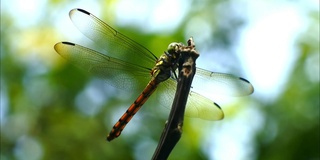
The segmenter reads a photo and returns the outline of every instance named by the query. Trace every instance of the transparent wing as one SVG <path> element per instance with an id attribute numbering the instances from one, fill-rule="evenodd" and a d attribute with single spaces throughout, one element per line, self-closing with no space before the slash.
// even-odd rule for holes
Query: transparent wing
<path id="1" fill-rule="evenodd" d="M 189 94 L 189 95 L 186 107 L 185 115 L 191 117 L 197 117 L 206 120 L 220 120 L 224 118 L 224 114 L 222 110 L 218 104 L 207 98 L 206 98 L 195 92 L 191 91 Z"/>
<path id="2" fill-rule="evenodd" d="M 157 57 L 151 52 L 146 48 L 133 40 L 122 34 L 117 31 L 110 26 L 99 19 L 90 13 L 84 10 L 80 9 L 72 9 L 69 14 L 70 18 L 76 27 L 86 36 L 92 40 L 102 48 L 105 50 L 108 55 L 122 60 L 129 61 L 133 64 L 141 65 L 146 66 L 152 68 L 155 64 Z"/>
<path id="3" fill-rule="evenodd" d="M 224 116 L 223 112 L 217 103 L 214 102 L 210 99 L 214 99 L 216 97 L 211 95 L 221 95 L 242 96 L 251 94 L 254 90 L 250 82 L 240 77 L 229 74 L 220 73 L 208 71 L 197 67 L 195 76 L 192 83 L 192 87 L 187 101 L 185 115 L 187 116 L 199 118 L 207 120 L 221 120 Z M 159 95 L 160 104 L 170 108 L 174 98 L 175 91 L 170 88 L 176 88 L 176 81 L 172 79 L 168 79 L 167 81 L 163 82 L 163 84 L 159 86 L 158 90 L 161 90 L 158 92 L 163 94 Z"/>
<path id="4" fill-rule="evenodd" d="M 241 96 L 250 95 L 254 91 L 253 87 L 249 81 L 243 78 L 239 77 L 229 74 L 220 73 L 208 71 L 200 68 L 196 68 L 196 74 L 193 80 L 192 85 L 192 90 L 196 91 L 202 94 L 207 95 L 210 97 L 209 95 L 214 94 L 224 95 L 237 96 Z"/>
<path id="5" fill-rule="evenodd" d="M 215 103 L 211 100 L 195 92 L 190 91 L 186 106 L 185 115 L 189 117 L 200 118 L 206 120 L 218 120 L 223 119 L 224 115 L 224 114 L 220 107 Z M 158 98 L 159 104 L 166 107 L 167 108 L 171 108 L 176 90 L 177 85 L 176 81 L 172 79 L 168 79 L 158 86 L 157 92 L 155 93 Z"/>
<path id="6" fill-rule="evenodd" d="M 151 78 L 150 73 L 150 69 L 114 58 L 108 56 L 90 49 L 73 43 L 67 42 L 60 42 L 55 45 L 54 48 L 61 56 L 76 66 L 85 70 L 99 77 L 104 79 L 109 84 L 118 88 L 126 90 L 137 90 L 141 91 L 150 80 Z"/>

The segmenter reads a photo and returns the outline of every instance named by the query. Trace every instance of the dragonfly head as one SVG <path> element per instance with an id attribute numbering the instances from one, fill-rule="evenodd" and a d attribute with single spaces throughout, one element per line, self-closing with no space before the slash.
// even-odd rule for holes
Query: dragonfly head
<path id="1" fill-rule="evenodd" d="M 167 53 L 169 53 L 169 55 L 173 57 L 175 59 L 177 59 L 179 57 L 179 53 L 178 53 L 180 48 L 182 45 L 181 43 L 173 42 L 171 43 L 170 43 L 167 49 Z"/>

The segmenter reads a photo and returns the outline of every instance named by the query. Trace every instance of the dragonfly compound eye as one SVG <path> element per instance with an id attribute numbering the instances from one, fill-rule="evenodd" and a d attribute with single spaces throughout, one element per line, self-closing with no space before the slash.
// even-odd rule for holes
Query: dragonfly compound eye
<path id="1" fill-rule="evenodd" d="M 177 52 L 179 48 L 180 45 L 181 47 L 181 44 L 176 42 L 172 42 L 174 43 L 170 43 L 167 49 L 167 50 L 169 53 L 173 52 Z"/>

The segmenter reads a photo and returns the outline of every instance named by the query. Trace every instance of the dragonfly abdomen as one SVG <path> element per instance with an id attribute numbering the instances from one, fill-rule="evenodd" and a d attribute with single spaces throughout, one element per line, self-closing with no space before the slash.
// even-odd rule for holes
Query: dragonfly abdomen
<path id="1" fill-rule="evenodd" d="M 122 131 L 135 114 L 148 99 L 150 95 L 154 92 L 156 88 L 159 83 L 154 80 L 156 79 L 152 79 L 148 84 L 141 94 L 139 96 L 134 102 L 134 103 L 130 105 L 130 106 L 127 110 L 113 127 L 111 131 L 107 137 L 107 140 L 110 141 L 119 136 L 121 136 L 120 135 Z"/>

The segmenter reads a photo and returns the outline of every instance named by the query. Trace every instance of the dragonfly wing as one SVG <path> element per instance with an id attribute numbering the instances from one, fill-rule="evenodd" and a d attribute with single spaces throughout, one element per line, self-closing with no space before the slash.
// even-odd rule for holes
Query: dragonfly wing
<path id="1" fill-rule="evenodd" d="M 73 43 L 67 42 L 60 42 L 55 45 L 54 48 L 61 56 L 76 66 L 94 74 L 95 75 L 105 80 L 109 84 L 118 88 L 126 90 L 134 90 L 138 89 L 142 90 L 144 86 L 137 86 L 141 83 L 144 85 L 148 83 L 150 79 L 150 69 L 146 68 L 136 65 L 114 58 L 108 56 L 93 50 Z"/>
<path id="2" fill-rule="evenodd" d="M 188 98 L 186 106 L 185 115 L 189 117 L 200 118 L 206 120 L 218 120 L 223 119 L 224 115 L 224 114 L 220 107 L 215 103 L 211 100 L 198 94 L 198 93 L 191 91 Z M 168 79 L 160 84 L 158 88 L 156 93 L 157 99 L 161 105 L 166 107 L 167 108 L 171 108 L 173 102 L 177 84 L 175 80 L 171 79 Z"/>
<path id="3" fill-rule="evenodd" d="M 196 68 L 196 74 L 193 80 L 192 86 L 192 90 L 202 94 L 205 95 L 218 94 L 236 96 L 241 96 L 248 95 L 252 93 L 253 93 L 254 89 L 250 82 L 246 79 L 229 74 L 220 73 L 208 71 L 200 68 Z"/>
<path id="4" fill-rule="evenodd" d="M 197 67 L 195 76 L 192 83 L 192 87 L 187 101 L 185 114 L 186 116 L 195 117 L 207 120 L 218 120 L 223 118 L 224 116 L 223 112 L 219 106 L 219 105 L 210 100 L 212 98 L 211 94 L 219 94 L 237 96 L 242 96 L 251 94 L 254 90 L 250 82 L 240 77 L 229 74 L 220 73 L 208 71 Z M 170 107 L 172 103 L 174 98 L 176 85 L 176 80 L 170 79 L 162 83 L 163 89 L 158 89 L 164 91 L 164 93 L 160 95 L 161 99 L 160 103 L 165 106 Z"/>
<path id="5" fill-rule="evenodd" d="M 224 118 L 224 114 L 222 110 L 218 104 L 206 98 L 195 92 L 191 91 L 189 94 L 188 100 L 187 102 L 185 114 L 186 116 L 200 118 L 206 120 L 220 120 Z"/>
<path id="6" fill-rule="evenodd" d="M 72 9 L 69 14 L 70 18 L 76 27 L 86 36 L 97 44 L 106 51 L 106 54 L 116 58 L 129 61 L 134 64 L 143 65 L 150 67 L 153 67 L 157 58 L 153 53 L 143 46 L 126 36 L 120 33 L 104 22 L 90 13 L 84 10 L 80 9 Z"/>

